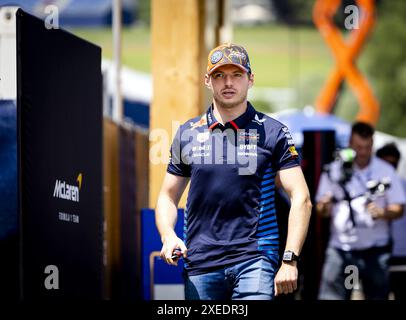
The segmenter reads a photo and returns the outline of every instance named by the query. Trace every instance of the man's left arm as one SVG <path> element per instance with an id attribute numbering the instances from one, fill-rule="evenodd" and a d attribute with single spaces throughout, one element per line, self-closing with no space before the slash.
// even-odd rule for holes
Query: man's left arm
<path id="1" fill-rule="evenodd" d="M 367 207 L 371 215 L 374 219 L 381 219 L 390 221 L 393 220 L 400 218 L 403 214 L 404 206 L 401 204 L 391 204 L 386 207 L 387 208 L 382 208 L 378 206 L 373 202 L 370 202 Z"/>
<path id="2" fill-rule="evenodd" d="M 312 206 L 310 198 L 309 191 L 300 166 L 296 166 L 296 167 L 280 170 L 277 177 L 279 183 L 287 193 L 291 201 L 291 206 L 289 214 L 287 240 L 285 249 L 292 251 L 297 255 L 299 255 L 305 240 L 310 219 Z M 290 293 L 297 289 L 298 270 L 296 261 L 290 262 L 283 262 L 275 278 L 275 295 Z"/>

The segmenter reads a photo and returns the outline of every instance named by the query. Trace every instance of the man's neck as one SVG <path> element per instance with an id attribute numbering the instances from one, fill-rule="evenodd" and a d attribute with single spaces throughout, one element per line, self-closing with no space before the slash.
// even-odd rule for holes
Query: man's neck
<path id="1" fill-rule="evenodd" d="M 371 162 L 371 157 L 367 163 L 358 164 L 360 163 L 355 162 L 356 166 L 359 170 L 363 170 L 368 167 Z"/>
<path id="2" fill-rule="evenodd" d="M 246 112 L 248 105 L 247 100 L 242 103 L 232 108 L 223 108 L 217 105 L 215 101 L 213 101 L 213 111 L 214 115 L 217 120 L 218 121 L 224 125 L 226 123 L 237 118 L 241 115 Z"/>

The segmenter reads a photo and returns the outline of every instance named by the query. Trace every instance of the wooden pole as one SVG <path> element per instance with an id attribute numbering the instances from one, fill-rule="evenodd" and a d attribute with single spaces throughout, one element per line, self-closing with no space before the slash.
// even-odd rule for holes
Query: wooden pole
<path id="1" fill-rule="evenodd" d="M 122 122 L 123 114 L 122 96 L 121 87 L 121 28 L 122 22 L 121 18 L 122 12 L 122 5 L 121 0 L 113 0 L 113 22 L 112 26 L 113 36 L 113 64 L 114 84 L 113 107 L 113 120 L 118 123 Z"/>
<path id="2" fill-rule="evenodd" d="M 166 169 L 170 145 L 174 134 L 173 121 L 183 123 L 187 120 L 199 115 L 202 109 L 204 90 L 203 82 L 205 70 L 202 69 L 202 59 L 206 59 L 206 52 L 204 44 L 204 33 L 205 5 L 204 1 L 194 0 L 183 1 L 175 0 L 152 0 L 152 65 L 153 87 L 153 99 L 150 111 L 150 138 L 156 134 L 158 140 L 150 141 L 150 207 L 155 208 L 157 199 Z M 162 155 L 155 152 L 157 144 L 162 144 Z M 180 207 L 185 207 L 185 194 L 180 202 Z M 157 163 L 157 156 L 166 163 Z M 162 136 L 166 134 L 166 138 Z"/>

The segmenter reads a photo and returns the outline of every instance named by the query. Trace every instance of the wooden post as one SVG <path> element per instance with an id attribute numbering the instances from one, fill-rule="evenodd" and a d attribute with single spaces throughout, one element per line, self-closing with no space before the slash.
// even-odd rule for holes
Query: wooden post
<path id="1" fill-rule="evenodd" d="M 221 42 L 230 41 L 232 35 L 231 22 L 229 14 L 230 0 L 189 0 L 185 1 L 173 0 L 152 0 L 152 12 L 151 16 L 152 30 L 152 57 L 153 99 L 150 111 L 150 138 L 160 130 L 167 133 L 168 141 L 150 140 L 150 150 L 154 151 L 157 143 L 167 144 L 166 148 L 162 149 L 161 159 L 168 160 L 170 143 L 177 128 L 172 128 L 172 121 L 182 123 L 204 112 L 211 98 L 204 86 L 204 76 L 207 64 L 207 56 L 210 50 Z M 156 164 L 151 158 L 154 154 L 150 151 L 150 173 L 149 204 L 151 208 L 155 207 L 160 188 L 166 171 L 167 163 Z M 180 202 L 179 207 L 185 207 L 187 189 Z"/>
<path id="2" fill-rule="evenodd" d="M 121 262 L 120 253 L 120 239 L 121 235 L 120 220 L 120 191 L 119 168 L 119 133 L 118 126 L 110 120 L 103 120 L 103 157 L 104 215 L 104 268 L 105 272 L 104 277 L 104 298 L 109 299 L 113 298 L 115 293 L 113 289 L 117 286 L 117 281 L 115 277 L 119 272 Z"/>
<path id="3" fill-rule="evenodd" d="M 202 109 L 202 104 L 204 72 L 201 62 L 205 55 L 204 44 L 204 1 L 194 0 L 183 1 L 175 0 L 152 0 L 152 13 L 151 17 L 152 27 L 152 65 L 153 87 L 153 99 L 150 114 L 150 134 L 151 138 L 160 129 L 162 134 L 167 134 L 167 139 L 150 141 L 151 152 L 155 144 L 162 143 L 162 154 L 159 155 L 161 159 L 167 161 L 169 154 L 170 143 L 175 132 L 172 132 L 172 122 L 177 121 L 181 123 L 198 115 Z M 167 163 L 154 164 L 152 151 L 150 157 L 150 207 L 155 208 L 161 184 L 166 171 Z M 185 207 L 184 196 L 180 206 Z"/>

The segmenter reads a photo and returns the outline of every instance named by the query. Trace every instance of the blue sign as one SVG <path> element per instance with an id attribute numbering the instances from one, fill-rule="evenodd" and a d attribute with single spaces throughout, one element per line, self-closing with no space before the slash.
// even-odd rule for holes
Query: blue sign
<path id="1" fill-rule="evenodd" d="M 184 282 L 182 274 L 183 270 L 183 260 L 180 259 L 177 267 L 168 265 L 159 257 L 162 246 L 161 240 L 155 224 L 155 211 L 152 209 L 143 209 L 141 213 L 142 225 L 142 233 L 141 237 L 142 241 L 142 269 L 143 295 L 145 300 L 151 300 L 153 296 L 154 285 L 159 284 L 183 284 Z M 184 209 L 179 209 L 177 223 L 175 229 L 177 235 L 181 237 L 183 235 L 184 213 Z"/>

